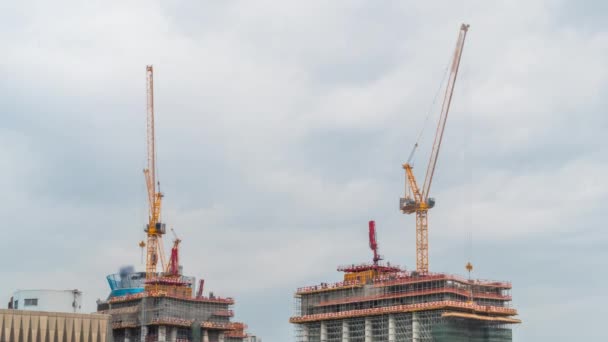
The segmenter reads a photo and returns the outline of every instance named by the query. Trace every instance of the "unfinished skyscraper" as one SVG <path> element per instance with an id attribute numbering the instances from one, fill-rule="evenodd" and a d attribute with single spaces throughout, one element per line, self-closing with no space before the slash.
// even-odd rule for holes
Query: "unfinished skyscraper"
<path id="1" fill-rule="evenodd" d="M 510 283 L 498 281 L 472 280 L 449 274 L 408 272 L 395 265 L 379 263 L 372 222 L 370 222 L 370 245 L 374 251 L 374 262 L 370 264 L 351 265 L 339 267 L 338 271 L 344 272 L 344 279 L 340 282 L 299 288 L 295 294 L 295 315 L 289 320 L 296 325 L 296 342 L 451 342 L 503 342 L 512 341 L 510 325 L 521 321 L 513 317 L 518 313 L 511 305 Z"/>
<path id="2" fill-rule="evenodd" d="M 118 296 L 111 295 L 107 300 L 98 303 L 98 312 L 110 314 L 114 342 L 133 342 L 162 341 L 183 342 L 187 341 L 208 342 L 241 342 L 246 336 L 244 323 L 230 322 L 233 312 L 230 307 L 234 304 L 233 298 L 220 298 L 211 294 L 205 297 L 201 296 L 202 288 L 196 296 L 192 295 L 193 284 L 190 278 L 182 277 L 173 283 L 144 284 L 145 276 L 144 272 L 109 275 L 108 279 L 114 294 L 124 290 L 131 293 Z"/>

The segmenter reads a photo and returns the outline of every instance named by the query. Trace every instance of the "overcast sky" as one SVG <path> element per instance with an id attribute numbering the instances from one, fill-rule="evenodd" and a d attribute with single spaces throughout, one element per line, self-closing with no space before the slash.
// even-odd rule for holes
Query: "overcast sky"
<path id="1" fill-rule="evenodd" d="M 475 263 L 474 277 L 513 281 L 514 303 L 524 323 L 515 328 L 515 341 L 596 341 L 605 335 L 607 235 L 605 231 L 608 163 L 606 148 L 608 73 L 608 5 L 603 1 L 320 1 L 0 1 L 0 210 L 2 220 L 0 298 L 5 304 L 14 290 L 30 288 L 83 289 L 86 311 L 95 311 L 95 300 L 109 295 L 105 276 L 128 264 L 142 268 L 139 246 L 146 220 L 146 191 L 141 170 L 145 165 L 145 65 L 154 64 L 159 178 L 165 197 L 163 218 L 183 240 L 181 252 L 185 273 L 206 279 L 206 287 L 221 296 L 236 297 L 236 318 L 247 323 L 250 331 L 268 342 L 293 341 L 293 329 L 288 323 L 296 287 L 340 280 L 336 265 L 372 260 L 367 244 L 367 220 L 376 219 L 381 253 L 391 262 L 415 268 L 415 218 L 397 211 L 404 184 L 402 165 L 431 111 L 415 162 L 415 173 L 422 179 L 439 111 L 433 101 L 452 55 L 461 21 L 471 24 L 431 195 L 438 201 L 430 216 L 430 270 L 462 274 L 467 260 Z"/>

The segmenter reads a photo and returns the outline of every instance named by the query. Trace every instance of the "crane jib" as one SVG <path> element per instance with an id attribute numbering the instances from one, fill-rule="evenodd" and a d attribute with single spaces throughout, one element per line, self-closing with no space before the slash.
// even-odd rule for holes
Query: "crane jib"
<path id="1" fill-rule="evenodd" d="M 428 197 L 433 178 L 445 128 L 458 72 L 460 63 L 465 40 L 469 25 L 462 24 L 459 34 L 449 78 L 445 93 L 444 100 L 442 106 L 441 113 L 436 132 L 433 147 L 427 168 L 425 179 L 422 190 L 422 197 L 426 199 Z"/>

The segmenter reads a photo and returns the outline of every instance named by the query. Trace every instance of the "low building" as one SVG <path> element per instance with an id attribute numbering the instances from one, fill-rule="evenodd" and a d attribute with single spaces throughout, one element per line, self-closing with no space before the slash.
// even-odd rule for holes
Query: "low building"
<path id="1" fill-rule="evenodd" d="M 68 342 L 113 342 L 110 323 L 110 316 L 103 314 L 87 314 L 56 312 L 48 312 L 24 310 L 4 309 L 0 309 L 0 341 L 4 342 L 23 341 Z"/>
<path id="2" fill-rule="evenodd" d="M 76 289 L 72 290 L 55 290 L 41 289 L 39 290 L 19 290 L 14 293 L 9 304 L 9 308 L 17 310 L 44 311 L 70 313 L 81 313 L 82 292 Z"/>

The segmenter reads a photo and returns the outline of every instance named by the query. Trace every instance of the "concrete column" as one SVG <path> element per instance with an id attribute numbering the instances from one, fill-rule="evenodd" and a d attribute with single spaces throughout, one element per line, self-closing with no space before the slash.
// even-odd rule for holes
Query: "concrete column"
<path id="1" fill-rule="evenodd" d="M 308 326 L 306 324 L 302 324 L 301 326 L 302 332 L 302 338 L 303 342 L 309 342 L 309 337 Z"/>
<path id="2" fill-rule="evenodd" d="M 167 341 L 167 336 L 166 331 L 167 327 L 165 326 L 158 326 L 158 341 L 165 342 Z"/>
<path id="3" fill-rule="evenodd" d="M 125 335 L 124 342 L 130 342 L 132 341 L 131 336 L 132 334 L 131 329 L 125 329 Z M 52 338 L 51 341 L 53 341 Z"/>
<path id="4" fill-rule="evenodd" d="M 393 314 L 389 314 L 388 321 L 388 341 L 391 342 L 395 342 L 396 340 L 396 331 L 395 318 Z"/>
<path id="5" fill-rule="evenodd" d="M 209 342 L 208 330 L 207 332 L 207 330 L 203 330 L 203 342 Z"/>
<path id="6" fill-rule="evenodd" d="M 342 342 L 349 342 L 349 327 L 348 322 L 346 319 L 342 321 Z"/>
<path id="7" fill-rule="evenodd" d="M 327 325 L 326 321 L 321 321 L 320 341 L 323 342 L 327 342 Z"/>
<path id="8" fill-rule="evenodd" d="M 224 332 L 220 332 L 218 335 L 218 342 L 224 342 Z"/>
<path id="9" fill-rule="evenodd" d="M 370 318 L 366 316 L 365 321 L 365 342 L 372 342 L 372 322 Z"/>
<path id="10" fill-rule="evenodd" d="M 177 338 L 177 334 L 178 328 L 176 327 L 172 327 L 170 331 L 170 335 L 168 340 L 171 342 L 176 342 Z"/>
<path id="11" fill-rule="evenodd" d="M 148 331 L 147 326 L 142 326 L 141 329 L 141 333 L 140 340 L 141 342 L 145 342 L 146 341 L 147 333 Z"/>
<path id="12" fill-rule="evenodd" d="M 412 315 L 412 341 L 415 342 L 419 342 L 421 341 L 420 336 L 420 326 L 418 314 L 417 312 L 413 312 Z"/>

